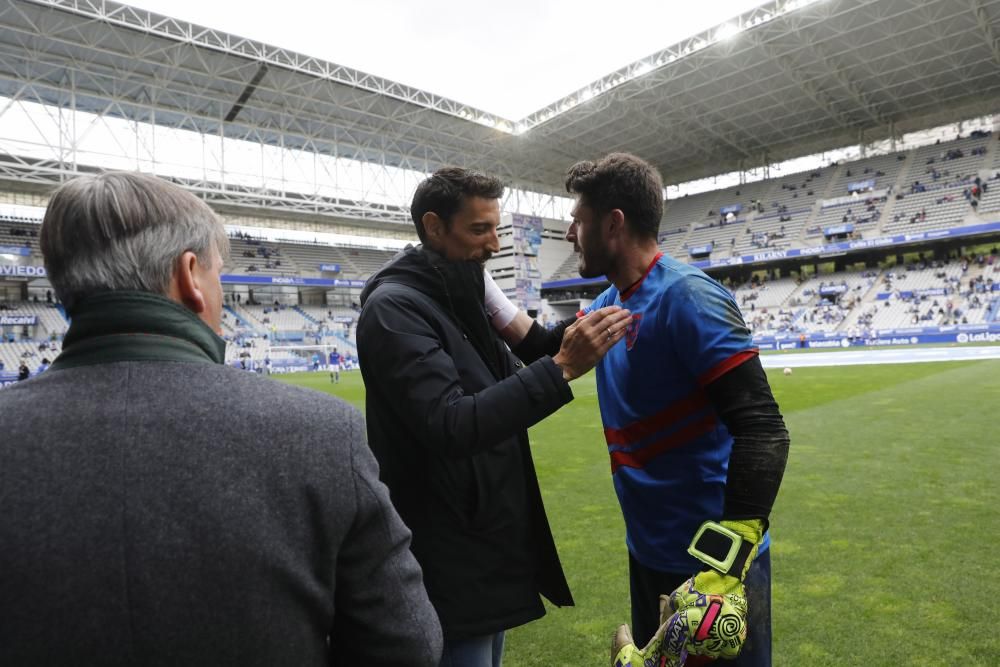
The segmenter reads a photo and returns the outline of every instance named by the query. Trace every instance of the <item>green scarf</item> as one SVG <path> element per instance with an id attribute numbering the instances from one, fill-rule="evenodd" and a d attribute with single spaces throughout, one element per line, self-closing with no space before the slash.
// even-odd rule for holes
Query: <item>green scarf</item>
<path id="1" fill-rule="evenodd" d="M 193 313 L 181 305 L 162 296 L 145 292 L 113 291 L 93 295 L 80 302 L 71 313 L 71 324 L 63 342 L 63 351 L 52 365 L 52 371 L 80 366 L 125 361 L 172 361 L 194 363 L 224 363 L 226 343 Z"/>

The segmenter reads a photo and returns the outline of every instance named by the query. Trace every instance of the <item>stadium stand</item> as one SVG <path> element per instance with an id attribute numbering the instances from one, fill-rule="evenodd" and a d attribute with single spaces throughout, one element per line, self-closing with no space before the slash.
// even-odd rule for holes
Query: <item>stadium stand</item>
<path id="1" fill-rule="evenodd" d="M 298 242 L 296 243 L 283 243 L 281 247 L 283 254 L 298 266 L 300 275 L 304 277 L 311 277 L 325 275 L 318 267 L 333 264 L 340 266 L 340 272 L 335 275 L 352 278 L 357 277 L 362 277 L 348 260 L 344 253 L 344 249 L 323 245 Z"/>
<path id="2" fill-rule="evenodd" d="M 578 270 L 579 261 L 576 253 L 570 252 L 556 270 L 551 273 L 547 280 L 558 280 L 562 279 L 575 278 L 579 277 Z"/>
<path id="3" fill-rule="evenodd" d="M 37 372 L 39 367 L 46 359 L 50 362 L 55 359 L 61 349 L 59 343 L 48 343 L 44 341 L 40 343 L 32 341 L 23 341 L 21 342 L 12 342 L 0 343 L 0 361 L 4 366 L 4 372 L 16 372 L 21 362 L 25 362 L 32 373 Z M 46 345 L 44 349 L 39 346 Z"/>
<path id="4" fill-rule="evenodd" d="M 253 324 L 255 329 L 262 331 L 283 332 L 297 331 L 302 332 L 311 328 L 315 325 L 304 317 L 302 313 L 290 307 L 282 306 L 250 305 L 234 305 L 234 310 L 245 320 Z"/>
<path id="5" fill-rule="evenodd" d="M 353 269 L 355 276 L 366 278 L 383 266 L 387 261 L 393 257 L 396 253 L 392 251 L 381 250 L 366 248 L 345 248 L 340 251 L 346 259 L 346 261 Z"/>
<path id="6" fill-rule="evenodd" d="M 755 336 L 786 334 L 837 332 L 853 338 L 870 332 L 916 326 L 973 325 L 1000 321 L 1000 297 L 994 295 L 994 285 L 1000 284 L 1000 258 L 995 254 L 951 260 L 836 273 L 800 278 L 759 279 L 733 287 L 734 296 Z M 336 346 L 342 354 L 357 355 L 353 328 L 358 312 L 353 308 L 341 306 L 272 306 L 229 303 L 222 322 L 225 336 L 230 342 L 227 351 L 227 364 L 243 361 L 250 369 L 263 368 L 264 360 L 300 360 L 314 352 L 285 349 L 281 346 L 314 345 Z M 60 336 L 66 332 L 66 322 L 58 308 L 42 303 L 22 302 L 5 305 L 9 312 L 38 315 L 41 339 L 15 339 L 0 344 L 0 358 L 7 372 L 15 370 L 23 358 L 34 373 L 45 358 L 52 360 L 58 353 Z M 299 334 L 289 339 L 282 339 L 287 334 Z"/>
<path id="7" fill-rule="evenodd" d="M 981 196 L 979 211 L 1000 210 L 1000 180 L 987 181 L 1000 172 L 996 137 L 988 134 L 837 164 L 825 168 L 699 194 L 668 201 L 660 229 L 660 247 L 683 261 L 690 261 L 688 249 L 713 243 L 712 257 L 716 259 L 774 248 L 797 248 L 823 243 L 826 228 L 850 223 L 855 228 L 850 238 L 868 238 L 886 234 L 922 231 L 979 223 L 966 194 L 977 176 L 988 186 Z M 719 208 L 738 203 L 743 209 L 730 221 L 719 215 Z M 853 196 L 847 186 L 871 181 L 868 189 Z M 886 196 L 872 196 L 887 190 Z M 935 180 L 931 168 L 940 175 Z M 917 180 L 923 188 L 913 187 Z"/>
<path id="8" fill-rule="evenodd" d="M 544 280 L 549 280 L 555 275 L 569 267 L 571 277 L 576 277 L 577 256 L 573 249 L 572 245 L 565 241 L 565 237 L 569 224 L 564 222 L 545 220 L 543 230 L 542 239 L 537 260 L 539 271 Z"/>
<path id="9" fill-rule="evenodd" d="M 978 208 L 980 212 L 1000 211 L 1000 141 L 990 141 L 986 148 L 991 159 L 986 160 L 989 166 L 979 172 L 980 177 L 984 187 L 984 191 Z"/>
<path id="10" fill-rule="evenodd" d="M 741 253 L 768 246 L 768 241 L 776 237 L 784 240 L 782 244 L 787 246 L 794 245 L 802 236 L 817 201 L 829 194 L 834 169 L 822 169 L 816 171 L 791 176 L 775 180 L 772 190 L 767 198 L 768 205 L 764 213 L 759 215 L 752 228 L 752 233 L 758 236 L 753 243 L 738 249 Z M 768 238 L 760 239 L 761 234 L 768 234 Z"/>
<path id="11" fill-rule="evenodd" d="M 715 192 L 683 197 L 667 201 L 665 205 L 665 214 L 659 232 L 660 248 L 676 257 L 687 256 L 686 252 L 681 252 L 687 245 L 685 241 L 693 220 L 703 218 L 709 210 L 714 210 L 715 202 Z"/>
<path id="12" fill-rule="evenodd" d="M 257 273 L 265 275 L 286 276 L 300 275 L 301 271 L 296 263 L 288 257 L 276 243 L 250 239 L 237 235 L 230 235 L 230 260 L 226 267 L 227 271 L 234 273 L 243 274 Z"/>
<path id="13" fill-rule="evenodd" d="M 1000 150 L 994 134 L 980 135 L 685 197 L 667 201 L 660 231 L 660 247 L 683 261 L 693 261 L 688 249 L 712 243 L 712 258 L 740 256 L 770 249 L 799 248 L 827 243 L 824 230 L 850 223 L 854 230 L 845 236 L 856 239 L 982 224 L 984 213 L 1000 211 Z M 917 326 L 975 325 L 1000 321 L 1000 300 L 992 290 L 1000 278 L 996 255 L 934 264 L 895 266 L 887 254 L 883 268 L 799 278 L 760 279 L 734 286 L 734 293 L 755 336 L 835 332 L 855 337 L 867 332 Z M 229 341 L 227 361 L 261 368 L 270 347 L 275 358 L 301 359 L 303 352 L 274 349 L 274 345 L 320 344 L 337 347 L 343 354 L 356 354 L 354 332 L 357 310 L 343 305 L 297 305 L 284 298 L 278 307 L 228 298 L 222 324 L 223 334 Z M 264 239 L 243 233 L 231 235 L 232 253 L 225 271 L 238 275 L 330 277 L 319 265 L 339 265 L 336 277 L 364 279 L 394 255 L 394 251 Z M 7 374 L 24 359 L 34 372 L 45 358 L 54 358 L 69 323 L 56 305 L 28 300 L 3 304 L 13 312 L 38 316 L 38 325 L 27 335 L 17 327 L 6 327 L 0 353 Z M 548 224 L 539 267 L 546 281 L 576 278 L 578 258 L 563 238 L 565 222 Z M 29 264 L 41 264 L 37 238 L 39 220 L 7 217 L 0 220 L 0 245 L 30 248 Z M 848 184 L 866 184 L 866 190 L 852 196 Z M 724 215 L 724 207 L 740 208 Z"/>
<path id="14" fill-rule="evenodd" d="M 60 309 L 53 304 L 29 302 L 19 304 L 17 312 L 29 315 L 37 315 L 43 334 L 50 338 L 54 336 L 60 338 L 65 334 L 68 328 L 68 322 Z"/>

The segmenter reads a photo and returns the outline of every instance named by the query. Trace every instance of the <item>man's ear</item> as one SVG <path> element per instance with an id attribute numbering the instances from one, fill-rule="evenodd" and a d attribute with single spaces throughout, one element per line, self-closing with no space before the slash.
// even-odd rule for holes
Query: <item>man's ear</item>
<path id="1" fill-rule="evenodd" d="M 623 211 L 619 209 L 612 209 L 609 213 L 609 222 L 608 233 L 614 236 L 621 236 L 625 231 L 625 219 Z"/>
<path id="2" fill-rule="evenodd" d="M 427 237 L 436 241 L 440 239 L 444 232 L 444 222 L 435 212 L 426 212 L 421 219 Z"/>
<path id="3" fill-rule="evenodd" d="M 200 314 L 206 310 L 206 302 L 200 282 L 199 260 L 193 251 L 185 251 L 178 259 L 171 285 L 171 296 L 196 314 Z"/>

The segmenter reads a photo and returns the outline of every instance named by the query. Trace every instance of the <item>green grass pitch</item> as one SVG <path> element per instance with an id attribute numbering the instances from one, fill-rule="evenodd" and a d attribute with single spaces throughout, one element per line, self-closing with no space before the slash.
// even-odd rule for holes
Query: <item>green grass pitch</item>
<path id="1" fill-rule="evenodd" d="M 796 369 L 791 377 L 773 371 L 768 374 L 793 439 L 788 466 L 772 519 L 774 664 L 779 666 L 872 665 L 1000 665 L 1000 635 L 996 631 L 1000 606 L 1000 443 L 993 411 L 1000 409 L 1000 361 Z M 551 608 L 543 619 L 508 632 L 505 663 L 512 666 L 606 665 L 611 633 L 618 623 L 628 621 L 627 565 L 622 518 L 612 487 L 593 380 L 592 375 L 574 382 L 575 401 L 531 430 L 533 451 L 549 518 L 577 606 L 565 609 Z M 338 395 L 364 409 L 360 372 L 343 373 L 341 385 L 331 385 L 326 374 L 297 374 L 282 379 Z"/>

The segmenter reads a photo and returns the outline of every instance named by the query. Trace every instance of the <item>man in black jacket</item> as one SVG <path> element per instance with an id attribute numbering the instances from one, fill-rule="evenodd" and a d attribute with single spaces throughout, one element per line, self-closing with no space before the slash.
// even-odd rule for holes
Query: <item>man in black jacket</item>
<path id="1" fill-rule="evenodd" d="M 359 358 L 367 392 L 368 437 L 395 506 L 413 533 L 412 549 L 422 568 L 429 596 L 440 617 L 446 643 L 441 665 L 499 666 L 505 630 L 543 616 L 544 610 L 539 593 L 560 607 L 573 604 L 544 511 L 525 430 L 573 399 L 568 382 L 586 372 L 622 337 L 629 322 L 628 311 L 615 307 L 599 310 L 567 328 L 560 347 L 526 366 L 506 348 L 490 327 L 484 305 L 484 262 L 499 249 L 497 231 L 502 184 L 496 179 L 450 167 L 437 172 L 418 186 L 410 209 L 422 246 L 406 248 L 370 279 L 362 295 L 362 310 L 357 331 Z"/>

